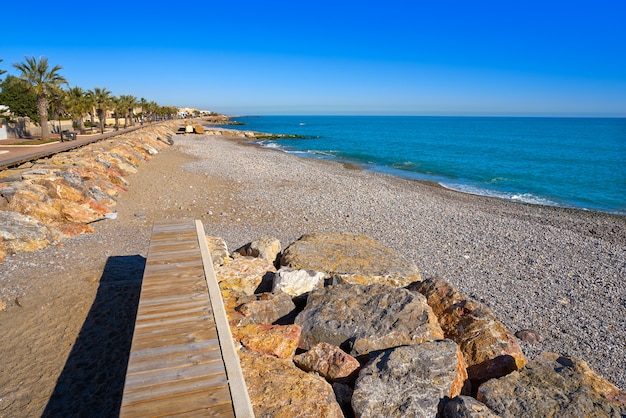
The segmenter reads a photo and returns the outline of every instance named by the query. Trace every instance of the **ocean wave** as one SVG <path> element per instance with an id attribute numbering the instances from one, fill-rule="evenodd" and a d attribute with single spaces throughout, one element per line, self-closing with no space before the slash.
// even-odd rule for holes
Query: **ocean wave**
<path id="1" fill-rule="evenodd" d="M 523 203 L 547 206 L 564 206 L 564 205 L 544 197 L 528 193 L 519 193 L 499 191 L 470 185 L 439 183 L 444 187 L 448 189 L 470 194 L 492 197 Z"/>
<path id="2" fill-rule="evenodd" d="M 403 162 L 395 163 L 391 164 L 391 167 L 404 170 L 413 170 L 417 169 L 420 165 L 415 163 L 411 161 L 407 161 Z"/>

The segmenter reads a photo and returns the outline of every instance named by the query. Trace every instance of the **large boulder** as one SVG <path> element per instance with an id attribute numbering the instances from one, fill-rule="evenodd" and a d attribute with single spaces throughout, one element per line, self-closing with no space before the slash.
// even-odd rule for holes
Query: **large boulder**
<path id="1" fill-rule="evenodd" d="M 295 323 L 303 327 L 301 348 L 308 350 L 317 343 L 326 342 L 340 347 L 350 354 L 355 356 L 402 345 L 418 344 L 424 342 L 443 338 L 443 333 L 432 311 L 421 294 L 402 289 L 375 284 L 365 286 L 359 285 L 346 284 L 315 290 L 310 293 L 305 308 L 296 318 Z"/>
<path id="2" fill-rule="evenodd" d="M 437 415 L 440 403 L 446 399 L 460 395 L 467 377 L 465 363 L 456 343 L 450 340 L 438 340 L 417 345 L 398 347 L 377 353 L 359 373 L 352 399 L 352 405 L 356 415 L 363 418 L 370 417 L 433 417 Z"/>
<path id="3" fill-rule="evenodd" d="M 239 257 L 235 259 L 215 268 L 216 281 L 218 281 L 226 312 L 230 325 L 235 326 L 243 323 L 250 322 L 245 320 L 246 314 L 237 310 L 242 304 L 257 300 L 256 295 L 263 293 L 263 284 L 268 274 L 273 274 L 275 270 L 274 266 L 269 262 L 260 258 L 244 257 Z M 267 285 L 267 290 L 271 290 L 271 285 Z"/>
<path id="4" fill-rule="evenodd" d="M 468 366 L 468 374 L 474 388 L 478 387 L 481 383 L 490 379 L 503 376 L 515 370 L 521 369 L 527 361 L 515 336 L 500 322 L 486 305 L 466 298 L 461 294 L 448 282 L 440 278 L 433 278 L 411 285 L 410 289 L 417 291 L 424 295 L 438 319 L 445 336 L 458 344 Z"/>
<path id="5" fill-rule="evenodd" d="M 364 284 L 378 283 L 396 287 L 403 287 L 413 282 L 422 280 L 418 268 L 412 263 L 394 251 L 365 236 L 349 233 L 330 233 L 326 234 L 306 234 L 285 249 L 280 260 L 281 265 L 299 269 L 319 271 L 324 272 L 329 276 L 339 276 L 345 283 Z"/>
<path id="6" fill-rule="evenodd" d="M 594 373 L 584 361 L 575 358 L 565 357 L 555 353 L 542 353 L 520 370 L 498 379 L 492 379 L 482 384 L 478 390 L 477 399 L 504 418 L 511 417 L 622 417 L 626 414 L 626 392 L 620 390 L 606 380 Z"/>
<path id="7" fill-rule="evenodd" d="M 229 290 L 249 295 L 262 292 L 261 284 L 264 283 L 264 278 L 268 273 L 272 273 L 276 271 L 272 263 L 260 258 L 244 257 L 239 257 L 220 266 L 215 270 L 216 278 L 222 290 Z M 272 286 L 268 286 L 269 291 Z"/>
<path id="8" fill-rule="evenodd" d="M 255 416 L 260 417 L 289 418 L 295 417 L 304 418 L 343 418 L 343 414 L 337 402 L 331 385 L 322 378 L 314 374 L 307 373 L 299 369 L 290 361 L 286 361 L 274 357 L 251 353 L 242 349 L 239 353 L 240 363 Z"/>
<path id="9" fill-rule="evenodd" d="M 47 226 L 32 217 L 18 213 L 9 211 L 0 211 L 0 263 L 7 254 L 12 254 L 37 250 L 42 249 L 54 242 L 63 238 L 63 234 L 55 228 Z"/>
<path id="10" fill-rule="evenodd" d="M 261 293 L 246 301 L 242 298 L 238 299 L 241 303 L 235 307 L 235 311 L 243 316 L 237 325 L 242 325 L 266 323 L 282 323 L 280 324 L 293 323 L 296 307 L 290 296 L 282 292 L 276 293 Z"/>
<path id="11" fill-rule="evenodd" d="M 292 359 L 297 348 L 301 330 L 300 326 L 294 325 L 251 324 L 245 326 L 232 328 L 232 332 L 233 338 L 238 341 L 245 347 L 254 352 L 283 359 Z"/>

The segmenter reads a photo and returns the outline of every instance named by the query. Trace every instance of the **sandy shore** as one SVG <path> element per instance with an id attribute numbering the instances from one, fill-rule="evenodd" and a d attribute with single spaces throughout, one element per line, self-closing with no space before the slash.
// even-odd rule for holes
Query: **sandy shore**
<path id="1" fill-rule="evenodd" d="M 223 237 L 231 250 L 267 234 L 278 238 L 284 247 L 306 232 L 348 231 L 366 234 L 406 255 L 418 265 L 424 277 L 443 276 L 468 295 L 485 302 L 512 331 L 528 328 L 538 330 L 545 339 L 540 345 L 522 345 L 529 358 L 541 351 L 553 351 L 585 359 L 594 370 L 626 390 L 626 293 L 626 218 L 604 214 L 525 205 L 449 191 L 438 186 L 361 171 L 353 166 L 298 157 L 210 136 L 175 136 L 175 146 L 157 156 L 128 179 L 131 188 L 118 199 L 118 218 L 96 223 L 96 233 L 71 239 L 42 251 L 10 257 L 0 267 L 0 299 L 9 306 L 0 316 L 2 366 L 0 370 L 0 416 L 117 416 L 135 312 L 152 221 L 164 218 L 201 218 L 209 234 Z"/>

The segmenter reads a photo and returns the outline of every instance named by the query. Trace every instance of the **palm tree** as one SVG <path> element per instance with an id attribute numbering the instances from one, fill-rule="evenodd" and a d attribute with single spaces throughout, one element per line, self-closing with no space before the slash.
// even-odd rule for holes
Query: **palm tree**
<path id="1" fill-rule="evenodd" d="M 119 99 L 122 103 L 124 107 L 125 127 L 127 127 L 130 125 L 134 125 L 133 118 L 133 112 L 135 107 L 138 103 L 137 98 L 131 95 L 121 95 Z"/>
<path id="2" fill-rule="evenodd" d="M 81 134 L 85 133 L 84 117 L 88 112 L 91 106 L 86 94 L 81 87 L 74 87 L 67 90 L 66 107 L 68 112 L 76 122 Z"/>
<path id="3" fill-rule="evenodd" d="M 106 112 L 110 105 L 112 100 L 111 92 L 104 88 L 96 87 L 92 90 L 89 90 L 87 94 L 91 99 L 93 103 L 96 108 L 96 112 L 99 119 L 100 131 L 102 134 L 104 131 L 104 127 L 106 119 Z"/>
<path id="4" fill-rule="evenodd" d="M 120 97 L 112 97 L 111 99 L 111 103 L 112 109 L 114 113 L 115 124 L 115 128 L 118 129 L 119 127 L 119 121 L 120 115 L 124 113 L 124 109 L 125 107 L 123 101 Z"/>
<path id="5" fill-rule="evenodd" d="M 147 101 L 145 98 L 141 98 L 139 102 L 139 104 L 141 107 L 141 121 L 142 125 L 145 117 L 146 117 L 147 111 L 148 102 Z"/>
<path id="6" fill-rule="evenodd" d="M 6 74 L 6 70 L 0 70 L 0 75 L 4 74 L 5 72 Z M 4 60 L 0 59 L 0 63 L 1 62 Z"/>
<path id="7" fill-rule="evenodd" d="M 42 138 L 47 140 L 50 136 L 48 124 L 48 95 L 52 93 L 54 89 L 63 84 L 68 84 L 67 80 L 58 73 L 63 68 L 57 65 L 50 69 L 48 63 L 48 59 L 44 57 L 40 57 L 39 61 L 34 57 L 25 57 L 25 62 L 12 65 L 21 72 L 20 78 L 26 81 L 37 98 L 37 111 L 40 121 Z"/>
<path id="8" fill-rule="evenodd" d="M 49 106 L 48 113 L 49 116 L 52 116 L 53 120 L 56 119 L 59 121 L 58 133 L 62 137 L 61 119 L 67 112 L 67 92 L 63 90 L 59 87 L 57 87 L 49 91 L 50 97 L 54 99 L 48 102 Z M 53 125 L 54 128 L 54 122 Z"/>

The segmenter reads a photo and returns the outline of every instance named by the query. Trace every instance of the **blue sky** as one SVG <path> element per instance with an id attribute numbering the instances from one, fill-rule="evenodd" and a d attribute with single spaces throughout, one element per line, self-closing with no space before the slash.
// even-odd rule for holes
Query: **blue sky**
<path id="1" fill-rule="evenodd" d="M 377 2 L 349 1 L 215 1 L 173 3 L 169 5 L 107 2 L 102 5 L 71 1 L 48 3 L 25 10 L 16 1 L 3 6 L 3 35 L 0 39 L 0 68 L 17 75 L 11 64 L 24 61 L 24 56 L 47 57 L 52 65 L 59 64 L 70 85 L 90 89 L 104 86 L 115 95 L 129 94 L 165 105 L 200 108 L 230 114 L 510 115 L 531 116 L 626 116 L 626 2 L 622 0 L 568 1 L 396 1 Z"/>

